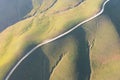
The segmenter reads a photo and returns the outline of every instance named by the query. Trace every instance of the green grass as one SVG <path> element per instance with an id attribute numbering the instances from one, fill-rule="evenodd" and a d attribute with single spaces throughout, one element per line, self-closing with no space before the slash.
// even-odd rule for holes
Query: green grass
<path id="1" fill-rule="evenodd" d="M 55 9 L 60 10 L 68 7 L 72 5 L 72 3 L 76 3 L 78 0 L 75 0 L 75 2 L 72 1 L 70 1 L 70 3 L 66 3 L 66 5 L 62 3 L 64 3 L 64 0 L 56 2 L 56 4 L 52 8 L 45 12 L 45 14 L 40 14 L 39 12 L 37 16 L 34 16 L 21 21 L 9 27 L 9 28 L 2 32 L 0 35 L 0 71 L 2 71 L 2 75 L 0 75 L 0 80 L 2 80 L 5 75 L 14 63 L 25 53 L 25 49 L 27 49 L 29 47 L 30 44 L 34 43 L 35 44 L 41 43 L 43 41 L 54 37 L 60 35 L 62 33 L 75 26 L 74 25 L 79 24 L 81 21 L 86 20 L 88 18 L 96 14 L 97 12 L 100 11 L 101 4 L 103 3 L 103 0 L 96 0 L 94 2 L 90 0 L 85 0 L 85 2 L 78 6 L 70 10 L 58 14 L 51 14 L 52 11 L 54 11 Z M 68 74 L 68 75 L 65 75 L 68 76 L 67 78 L 69 78 L 70 75 L 73 75 L 75 73 L 75 70 L 72 71 L 70 72 L 69 69 L 71 69 L 72 67 L 74 67 L 74 57 L 72 57 L 74 52 L 75 52 L 75 48 L 74 38 L 70 39 L 70 41 L 69 41 L 69 38 L 68 41 L 66 39 L 63 44 L 63 42 L 61 46 L 64 47 L 66 55 L 62 58 L 62 62 L 60 63 L 61 65 L 56 67 L 58 67 L 58 70 L 55 73 L 58 73 L 59 70 L 61 70 L 61 68 L 62 66 L 65 66 L 66 73 L 63 74 Z M 45 53 L 48 57 L 50 61 L 50 70 L 54 64 L 55 65 L 55 61 L 58 60 L 59 56 L 58 54 L 60 53 L 61 55 L 63 53 L 61 49 L 59 50 L 59 47 L 58 47 L 58 51 L 56 50 L 56 55 L 49 54 L 49 51 L 48 52 L 46 52 L 47 50 L 44 51 Z M 53 0 L 50 0 L 50 3 L 47 3 L 47 0 L 41 5 L 40 10 L 42 10 L 44 9 L 47 7 L 53 2 Z M 67 62 L 69 67 L 68 69 L 66 69 L 68 67 L 65 65 L 65 62 Z M 53 56 L 57 56 L 58 57 L 52 60 Z M 58 78 L 56 76 L 53 76 L 54 79 Z M 73 59 L 70 59 L 70 61 L 68 60 L 69 58 L 73 58 Z M 71 50 L 71 52 L 69 52 L 69 49 Z M 69 66 L 73 64 L 73 66 Z M 69 45 L 69 48 L 68 48 L 68 45 Z M 62 4 L 64 5 L 62 6 Z M 69 43 L 67 44 L 67 42 Z M 72 43 L 70 43 L 71 41 Z M 50 51 L 52 51 L 51 49 Z M 68 54 L 70 54 L 69 56 Z M 6 68 L 5 66 L 7 66 Z M 5 70 L 3 71 L 3 69 Z M 62 75 L 60 75 L 62 77 Z M 74 79 L 76 79 L 73 77 Z M 76 56 L 75 57 L 76 58 Z M 64 61 L 65 60 L 65 62 Z M 61 73 L 62 74 L 62 72 Z"/>

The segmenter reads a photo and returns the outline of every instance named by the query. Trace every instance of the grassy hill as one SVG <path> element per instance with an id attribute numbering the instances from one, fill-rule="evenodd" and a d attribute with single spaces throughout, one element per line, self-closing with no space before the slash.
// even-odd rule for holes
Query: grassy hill
<path id="1" fill-rule="evenodd" d="M 10 78 L 10 80 L 19 80 L 17 79 L 24 80 L 120 80 L 119 74 L 120 62 L 119 56 L 120 58 L 119 33 L 120 33 L 119 26 L 119 7 L 118 3 L 120 2 L 119 0 L 114 0 L 116 1 L 111 0 L 107 5 L 103 14 L 100 16 L 86 23 L 67 35 L 55 41 L 45 45 L 39 48 L 35 51 L 27 58 L 21 64 L 15 71 Z M 42 42 L 46 40 L 51 39 L 59 35 L 73 27 L 79 23 L 98 13 L 101 7 L 105 0 L 82 0 L 45 0 L 44 1 L 38 0 L 32 0 L 32 9 L 25 15 L 26 19 L 20 21 L 10 26 L 6 29 L 0 33 L 0 74 L 0 80 L 3 80 L 8 73 L 19 60 L 28 52 L 37 45 Z M 115 10 L 111 8 L 116 7 Z"/>

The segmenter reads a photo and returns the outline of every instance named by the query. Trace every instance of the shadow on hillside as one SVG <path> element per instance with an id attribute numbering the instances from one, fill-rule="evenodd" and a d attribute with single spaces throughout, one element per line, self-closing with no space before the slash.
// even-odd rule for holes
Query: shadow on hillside
<path id="1" fill-rule="evenodd" d="M 120 37 L 120 0 L 110 0 L 110 2 L 106 5 L 105 9 L 104 14 L 109 16 L 111 19 L 111 20 L 115 26 L 117 31 Z"/>
<path id="2" fill-rule="evenodd" d="M 29 56 L 21 63 L 12 75 L 9 80 L 49 80 L 50 75 L 49 68 L 49 61 L 45 54 L 44 53 L 41 49 L 42 48 L 39 48 L 37 49 Z"/>
<path id="3" fill-rule="evenodd" d="M 71 33 L 76 39 L 77 41 L 78 39 L 78 53 L 77 66 L 76 64 L 77 68 L 77 69 L 78 74 L 79 72 L 78 77 L 79 75 L 78 80 L 90 80 L 91 69 L 90 64 L 89 50 L 89 46 L 87 41 L 86 38 L 86 34 L 83 28 L 81 27 L 78 28 Z"/>
<path id="4" fill-rule="evenodd" d="M 33 8 L 32 0 L 10 0 L 12 1 L 6 0 L 0 0 L 0 32 L 9 26 L 14 24 L 19 21 L 23 19 L 23 17 L 27 15 Z"/>

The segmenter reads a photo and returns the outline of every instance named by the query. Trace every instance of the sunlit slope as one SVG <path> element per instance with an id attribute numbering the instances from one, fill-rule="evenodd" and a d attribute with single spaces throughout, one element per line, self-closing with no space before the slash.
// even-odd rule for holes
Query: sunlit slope
<path id="1" fill-rule="evenodd" d="M 66 11 L 75 7 L 80 6 L 78 5 L 84 1 L 85 0 L 63 0 L 59 1 L 61 0 L 57 0 L 55 5 L 48 11 L 51 13 L 58 13 Z M 66 4 L 63 3 L 68 3 Z"/>
<path id="2" fill-rule="evenodd" d="M 73 2 L 75 6 L 75 4 L 80 1 L 78 0 L 74 0 L 76 1 L 71 1 L 66 3 L 65 7 L 60 5 L 64 3 L 64 2 L 57 1 L 49 10 L 43 13 L 38 13 L 34 16 L 21 21 L 11 26 L 0 34 L 0 70 L 2 73 L 0 76 L 0 80 L 2 80 L 5 75 L 12 66 L 13 65 L 23 56 L 34 47 L 38 44 L 43 42 L 45 40 L 50 39 L 59 35 L 71 28 L 82 21 L 96 14 L 100 11 L 101 6 L 104 1 L 102 0 L 97 0 L 93 2 L 90 1 L 92 0 L 86 0 L 82 3 L 77 6 L 76 6 L 69 10 L 63 11 L 60 13 L 55 13 L 57 14 L 52 13 L 53 10 L 53 13 L 55 8 L 61 11 L 62 7 L 64 9 L 72 5 Z M 50 70 L 53 65 L 55 65 L 55 60 L 51 61 L 51 59 L 50 58 L 51 63 L 50 64 Z M 69 64 L 70 65 L 75 62 L 68 62 L 65 57 L 65 59 Z M 54 76 L 50 78 L 56 79 L 58 77 Z M 73 70 L 73 75 L 75 72 L 75 70 Z M 77 78 L 73 76 L 73 79 Z M 71 46 L 75 46 L 73 45 L 71 44 Z M 70 72 L 66 72 L 66 74 L 68 73 Z M 67 5 L 68 3 L 68 6 L 66 6 Z M 64 65 L 63 63 L 62 65 Z M 72 75 L 71 73 L 70 75 Z M 58 6 L 60 7 L 57 7 Z M 58 67 L 59 69 L 59 66 Z"/>

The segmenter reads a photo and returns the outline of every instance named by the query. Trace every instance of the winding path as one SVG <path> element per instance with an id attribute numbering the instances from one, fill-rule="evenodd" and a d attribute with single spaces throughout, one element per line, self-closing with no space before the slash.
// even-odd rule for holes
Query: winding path
<path id="1" fill-rule="evenodd" d="M 66 35 L 71 32 L 77 28 L 81 25 L 97 17 L 103 13 L 105 5 L 111 0 L 106 0 L 103 4 L 100 12 L 99 12 L 95 15 L 84 21 L 83 21 L 77 25 L 66 32 L 65 32 L 62 34 L 52 39 L 47 40 L 42 43 L 39 44 L 31 50 L 23 57 L 19 60 L 17 64 L 13 67 L 6 77 L 5 80 L 9 80 L 9 79 L 13 73 L 16 69 L 21 63 L 22 62 L 34 51 L 38 48 L 46 44 L 56 40 Z"/>

